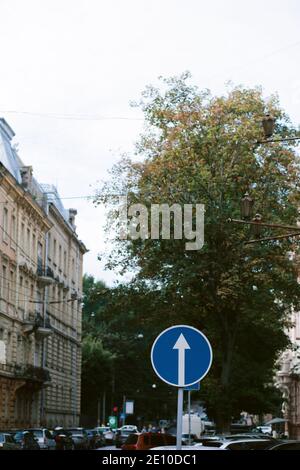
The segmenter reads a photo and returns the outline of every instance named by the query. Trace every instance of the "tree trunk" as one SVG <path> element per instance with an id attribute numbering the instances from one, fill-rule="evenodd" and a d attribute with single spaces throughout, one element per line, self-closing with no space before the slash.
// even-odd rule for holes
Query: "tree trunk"
<path id="1" fill-rule="evenodd" d="M 230 378 L 236 333 L 236 329 L 234 325 L 230 325 L 226 315 L 224 319 L 224 339 L 222 367 L 220 379 L 220 389 L 219 402 L 216 406 L 216 429 L 218 433 L 230 433 L 232 414 L 230 391 Z"/>

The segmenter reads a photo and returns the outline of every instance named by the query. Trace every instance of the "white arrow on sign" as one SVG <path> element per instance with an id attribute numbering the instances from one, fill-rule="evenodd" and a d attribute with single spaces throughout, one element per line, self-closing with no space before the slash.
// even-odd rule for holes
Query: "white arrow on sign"
<path id="1" fill-rule="evenodd" d="M 176 342 L 173 348 L 174 349 L 178 349 L 178 386 L 180 387 L 184 387 L 185 385 L 185 350 L 191 349 L 183 334 L 181 333 Z"/>

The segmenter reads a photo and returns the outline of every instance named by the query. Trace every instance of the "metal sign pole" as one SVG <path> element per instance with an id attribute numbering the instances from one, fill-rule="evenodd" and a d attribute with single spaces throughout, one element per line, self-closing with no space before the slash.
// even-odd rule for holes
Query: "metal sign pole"
<path id="1" fill-rule="evenodd" d="M 191 445 L 191 392 L 192 391 L 188 390 L 188 427 L 189 441 L 189 445 Z"/>
<path id="2" fill-rule="evenodd" d="M 181 450 L 182 446 L 182 425 L 183 405 L 183 388 L 178 388 L 178 395 L 177 414 L 177 435 L 176 448 L 177 450 Z"/>
<path id="3" fill-rule="evenodd" d="M 123 395 L 123 416 L 122 425 L 124 426 L 126 422 L 126 397 L 127 396 Z"/>

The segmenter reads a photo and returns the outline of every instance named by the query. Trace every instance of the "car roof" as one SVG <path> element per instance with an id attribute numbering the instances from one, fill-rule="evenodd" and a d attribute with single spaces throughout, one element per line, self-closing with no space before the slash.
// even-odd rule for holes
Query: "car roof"
<path id="1" fill-rule="evenodd" d="M 231 445 L 229 444 L 247 443 L 254 443 L 256 444 L 261 442 L 265 442 L 270 443 L 270 440 L 268 439 L 240 439 L 236 440 L 225 440 L 222 444 L 222 446 Z"/>
<path id="2" fill-rule="evenodd" d="M 276 447 L 278 447 L 284 445 L 295 444 L 299 444 L 300 442 L 299 440 L 283 440 L 281 441 L 277 441 L 273 443 L 272 442 L 273 446 L 268 449 L 271 450 L 275 448 Z"/>
<path id="3" fill-rule="evenodd" d="M 182 446 L 182 450 L 186 451 L 189 450 L 197 451 L 200 450 L 223 450 L 221 449 L 216 447 L 202 446 Z M 160 446 L 149 449 L 150 451 L 157 450 L 176 450 L 176 445 L 172 446 Z"/>

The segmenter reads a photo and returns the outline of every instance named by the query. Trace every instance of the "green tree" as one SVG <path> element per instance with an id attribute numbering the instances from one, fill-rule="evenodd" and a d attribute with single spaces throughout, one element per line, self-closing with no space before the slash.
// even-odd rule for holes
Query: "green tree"
<path id="1" fill-rule="evenodd" d="M 296 266 L 287 253 L 297 249 L 295 240 L 275 241 L 245 245 L 251 234 L 248 227 L 226 223 L 229 217 L 240 218 L 240 198 L 248 191 L 255 200 L 256 210 L 268 221 L 276 223 L 296 224 L 299 204 L 299 162 L 292 142 L 255 145 L 262 138 L 260 124 L 262 116 L 268 111 L 276 118 L 276 135 L 293 137 L 297 133 L 275 97 L 265 100 L 260 89 L 232 88 L 223 96 L 213 96 L 206 90 L 202 92 L 188 83 L 189 75 L 164 80 L 162 88 L 147 87 L 140 102 L 146 121 L 146 129 L 137 145 L 138 161 L 125 158 L 113 168 L 110 180 L 102 189 L 95 202 L 112 204 L 111 194 L 127 194 L 128 204 L 141 203 L 149 207 L 155 203 L 205 204 L 205 244 L 201 250 L 186 251 L 185 240 L 158 240 L 144 239 L 116 241 L 116 247 L 108 261 L 109 268 L 132 269 L 136 271 L 136 282 L 143 281 L 150 292 L 158 294 L 150 316 L 142 319 L 152 338 L 165 327 L 178 323 L 186 323 L 197 327 L 206 333 L 213 346 L 214 358 L 212 370 L 203 382 L 201 393 L 212 416 L 220 429 L 227 430 L 232 416 L 243 410 L 258 412 L 269 411 L 277 404 L 278 398 L 271 383 L 279 355 L 289 344 L 285 333 L 292 307 L 299 305 L 299 287 L 297 283 Z M 110 228 L 119 229 L 118 209 L 113 207 L 108 223 Z M 271 235 L 266 229 L 264 235 Z"/>
<path id="2" fill-rule="evenodd" d="M 175 395 L 170 388 L 157 384 L 157 380 L 149 363 L 150 347 L 153 335 L 149 334 L 147 320 L 152 314 L 152 309 L 157 301 L 157 296 L 142 283 L 123 285 L 108 289 L 103 282 L 97 281 L 91 276 L 84 276 L 83 288 L 84 296 L 83 318 L 82 375 L 82 412 L 95 421 L 97 414 L 97 403 L 102 394 L 106 392 L 107 412 L 111 413 L 115 404 L 121 410 L 124 395 L 135 400 L 135 420 L 138 416 L 144 423 L 157 418 L 162 406 L 165 419 L 171 417 L 175 409 L 174 403 Z M 152 389 L 155 382 L 158 387 Z"/>

